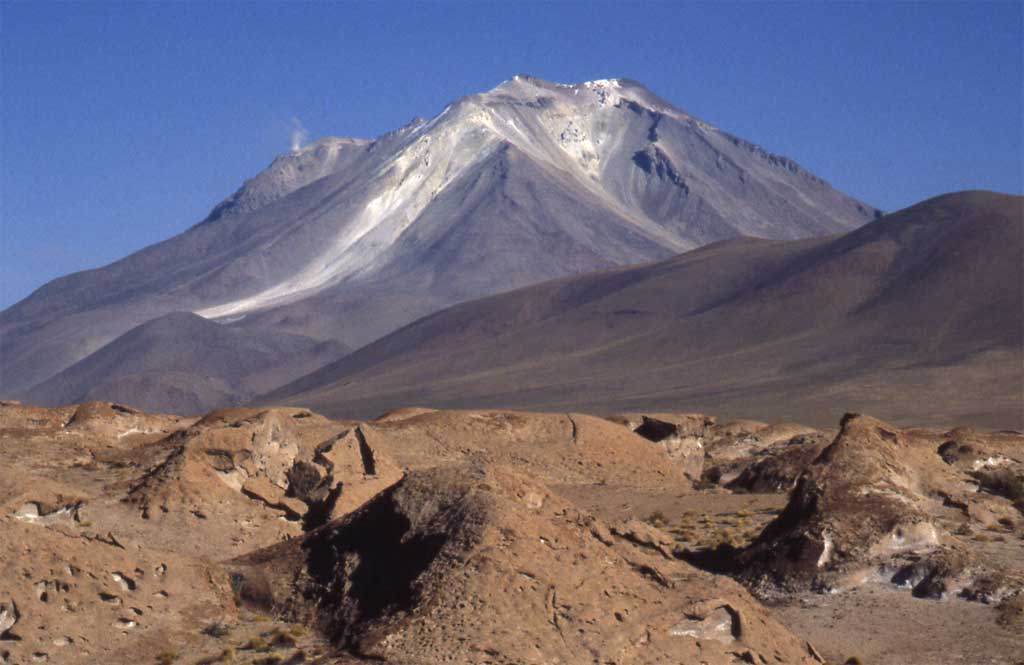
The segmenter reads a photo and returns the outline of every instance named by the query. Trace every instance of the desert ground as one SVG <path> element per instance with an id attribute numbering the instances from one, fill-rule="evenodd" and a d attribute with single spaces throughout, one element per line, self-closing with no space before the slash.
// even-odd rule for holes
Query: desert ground
<path id="1" fill-rule="evenodd" d="M 866 415 L 848 414 L 827 430 L 788 422 L 720 421 L 712 415 L 680 413 L 587 414 L 401 409 L 367 421 L 332 420 L 298 407 L 218 410 L 201 418 L 151 414 L 104 401 L 47 409 L 6 401 L 0 407 L 0 662 L 6 663 L 710 663 L 856 663 L 871 664 L 1024 663 L 1024 434 L 965 427 L 898 428 Z"/>

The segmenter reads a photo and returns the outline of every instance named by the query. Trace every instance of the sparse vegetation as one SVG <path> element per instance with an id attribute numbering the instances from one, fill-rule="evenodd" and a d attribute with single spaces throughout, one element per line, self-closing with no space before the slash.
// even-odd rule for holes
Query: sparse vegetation
<path id="1" fill-rule="evenodd" d="M 291 624 L 287 630 L 288 635 L 296 639 L 298 639 L 304 636 L 308 633 L 306 626 L 299 624 Z"/>
<path id="2" fill-rule="evenodd" d="M 179 660 L 180 656 L 176 651 L 166 651 L 156 655 L 156 662 L 160 665 L 171 665 Z"/>
<path id="3" fill-rule="evenodd" d="M 719 530 L 715 535 L 714 541 L 718 541 L 712 545 L 715 547 L 728 546 L 734 548 L 738 548 L 743 545 L 743 541 L 738 531 L 730 526 Z"/>
<path id="4" fill-rule="evenodd" d="M 289 630 L 282 628 L 276 628 L 265 635 L 268 641 L 269 646 L 273 648 L 288 647 L 294 647 L 296 644 L 296 639 Z"/>
<path id="5" fill-rule="evenodd" d="M 274 655 L 271 655 L 257 658 L 251 661 L 251 665 L 277 665 L 283 662 L 283 660 L 280 656 Z"/>
<path id="6" fill-rule="evenodd" d="M 647 523 L 657 528 L 663 528 L 668 523 L 668 519 L 661 510 L 655 510 L 648 515 L 644 520 Z"/>
<path id="7" fill-rule="evenodd" d="M 203 659 L 197 662 L 197 665 L 233 665 L 235 662 L 236 653 L 234 648 L 230 648 L 225 649 L 218 655 Z"/>
<path id="8" fill-rule="evenodd" d="M 210 624 L 204 628 L 201 632 L 206 635 L 216 638 L 221 638 L 230 634 L 233 628 L 229 623 L 218 621 Z"/>
<path id="9" fill-rule="evenodd" d="M 665 523 L 664 529 L 673 536 L 676 543 L 674 550 L 681 558 L 686 551 L 727 547 L 738 549 L 746 545 L 760 534 L 768 520 L 776 514 L 775 509 L 757 510 L 743 509 L 733 513 L 701 513 L 691 510 L 684 512 L 676 523 Z M 650 516 L 646 521 L 650 522 Z"/>
<path id="10" fill-rule="evenodd" d="M 257 636 L 250 639 L 245 645 L 241 647 L 244 650 L 248 650 L 260 652 L 264 652 L 270 649 L 270 645 L 263 637 Z"/>

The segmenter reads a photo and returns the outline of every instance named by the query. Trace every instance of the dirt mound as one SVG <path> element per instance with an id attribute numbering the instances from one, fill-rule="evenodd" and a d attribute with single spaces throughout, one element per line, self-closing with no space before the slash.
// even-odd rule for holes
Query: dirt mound
<path id="1" fill-rule="evenodd" d="M 493 411 L 430 411 L 397 420 L 381 421 L 362 425 L 362 430 L 370 445 L 381 450 L 405 469 L 423 468 L 468 460 L 510 465 L 543 483 L 625 485 L 638 488 L 671 486 L 684 491 L 692 485 L 684 476 L 681 468 L 665 455 L 664 448 L 604 419 L 582 414 L 552 414 Z"/>
<path id="2" fill-rule="evenodd" d="M 25 433 L 52 433 L 61 430 L 87 435 L 110 436 L 121 438 L 137 434 L 165 433 L 186 425 L 193 421 L 178 416 L 150 414 L 125 406 L 108 402 L 94 402 L 50 408 L 25 405 L 15 401 L 0 401 L 0 429 L 12 434 Z"/>
<path id="3" fill-rule="evenodd" d="M 780 444 L 776 444 L 758 451 L 746 465 L 734 464 L 733 468 L 742 468 L 741 472 L 725 485 L 729 490 L 761 493 L 784 492 L 791 490 L 804 470 L 814 462 L 829 443 L 827 435 L 820 433 L 798 435 Z M 715 467 L 720 473 L 722 467 Z"/>
<path id="4" fill-rule="evenodd" d="M 719 484 L 732 489 L 748 491 L 788 491 L 803 470 L 834 437 L 826 432 L 795 423 L 768 424 L 755 421 L 733 421 L 720 425 L 713 425 L 707 433 L 706 456 L 702 479 L 706 484 Z"/>
<path id="5" fill-rule="evenodd" d="M 438 410 L 422 407 L 404 407 L 391 410 L 377 417 L 374 421 L 383 422 L 395 421 L 430 413 L 436 412 Z"/>
<path id="6" fill-rule="evenodd" d="M 400 663 L 506 663 L 815 662 L 811 648 L 768 616 L 737 584 L 698 571 L 662 553 L 633 529 L 613 530 L 541 486 L 505 468 L 463 464 L 415 472 L 350 515 L 301 538 L 242 557 L 229 565 L 239 599 L 292 620 L 315 622 L 345 651 L 357 657 Z"/>
<path id="7" fill-rule="evenodd" d="M 849 414 L 842 420 L 840 432 L 800 477 L 783 513 L 740 555 L 741 576 L 752 583 L 792 589 L 807 588 L 842 590 L 876 578 L 913 589 L 915 596 L 936 597 L 951 593 L 971 597 L 998 578 L 999 596 L 1009 595 L 1022 583 L 1021 571 L 993 565 L 960 535 L 970 535 L 982 515 L 1008 517 L 1013 508 L 1008 498 L 978 492 L 978 474 L 990 460 L 1006 459 L 991 450 L 1017 448 L 1022 443 L 988 436 L 985 461 L 972 460 L 966 470 L 955 466 L 964 459 L 951 460 L 952 451 L 962 449 L 962 443 L 936 445 L 938 434 L 925 430 L 902 430 L 867 416 Z"/>
<path id="8" fill-rule="evenodd" d="M 59 429 L 63 427 L 74 413 L 75 407 L 71 406 L 52 409 L 25 405 L 18 401 L 10 400 L 2 400 L 0 404 L 0 430 L 10 431 L 15 430 L 32 430 Z"/>
<path id="9" fill-rule="evenodd" d="M 126 491 L 125 500 L 139 509 L 144 520 L 186 522 L 210 539 L 202 541 L 223 546 L 224 537 L 239 538 L 235 524 L 242 522 L 248 548 L 268 544 L 339 517 L 398 480 L 403 474 L 395 464 L 368 444 L 359 425 L 351 427 L 300 409 L 236 409 L 214 412 L 188 428 L 152 445 L 153 449 L 167 451 L 165 456 L 153 465 Z"/>

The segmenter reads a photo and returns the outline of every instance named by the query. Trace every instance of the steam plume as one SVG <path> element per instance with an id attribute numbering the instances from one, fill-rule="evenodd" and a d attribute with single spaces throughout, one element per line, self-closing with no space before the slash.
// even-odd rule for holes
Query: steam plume
<path id="1" fill-rule="evenodd" d="M 308 139 L 308 132 L 297 117 L 293 117 L 291 120 L 291 151 L 298 151 Z"/>

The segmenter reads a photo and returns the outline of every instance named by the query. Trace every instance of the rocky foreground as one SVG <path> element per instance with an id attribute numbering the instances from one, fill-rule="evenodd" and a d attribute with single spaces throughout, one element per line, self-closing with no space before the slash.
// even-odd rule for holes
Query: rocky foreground
<path id="1" fill-rule="evenodd" d="M 967 429 L 900 429 L 863 415 L 847 415 L 832 432 L 790 423 L 728 422 L 693 414 L 623 414 L 602 418 L 582 414 L 406 409 L 366 422 L 330 420 L 302 408 L 239 409 L 214 412 L 200 419 L 148 414 L 107 402 L 47 409 L 0 402 L 0 662 L 5 663 L 623 663 L 1016 663 L 1024 655 L 1024 434 Z"/>

